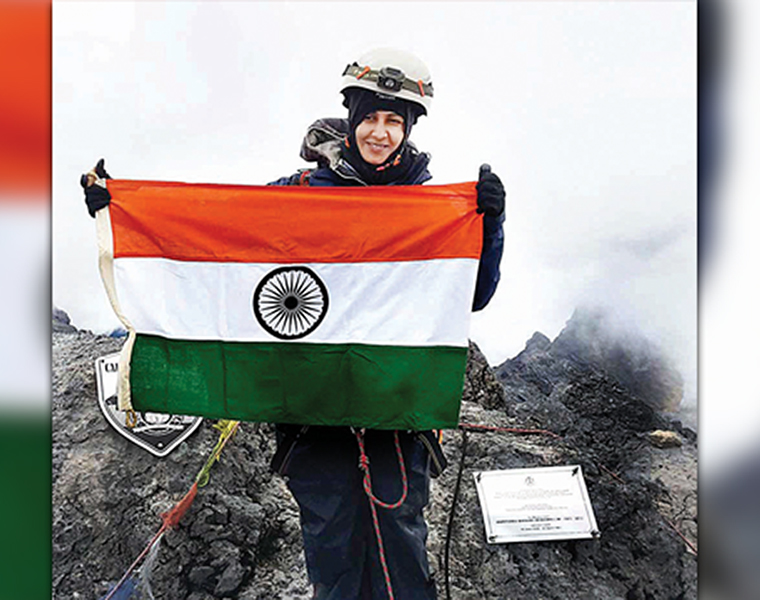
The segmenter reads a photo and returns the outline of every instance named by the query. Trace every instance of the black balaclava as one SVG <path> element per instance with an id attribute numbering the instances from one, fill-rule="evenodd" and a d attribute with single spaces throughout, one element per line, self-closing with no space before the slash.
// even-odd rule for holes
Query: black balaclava
<path id="1" fill-rule="evenodd" d="M 418 116 L 423 113 L 423 109 L 412 102 L 384 94 L 360 88 L 350 88 L 344 92 L 345 98 L 343 104 L 348 108 L 350 133 L 347 139 L 347 146 L 344 150 L 344 157 L 359 173 L 365 182 L 371 185 L 382 185 L 401 179 L 411 166 L 408 141 L 412 126 L 416 123 Z M 399 147 L 392 153 L 383 165 L 373 165 L 368 163 L 362 158 L 357 146 L 355 135 L 356 128 L 367 115 L 378 110 L 384 110 L 394 112 L 404 118 L 404 137 Z"/>

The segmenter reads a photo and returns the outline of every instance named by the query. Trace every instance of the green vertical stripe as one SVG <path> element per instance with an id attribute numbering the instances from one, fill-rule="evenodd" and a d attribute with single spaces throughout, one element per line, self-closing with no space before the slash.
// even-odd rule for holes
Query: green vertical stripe
<path id="1" fill-rule="evenodd" d="M 380 429 L 414 429 L 453 428 L 457 426 L 467 353 L 464 347 L 407 347 L 354 344 L 255 343 L 172 340 L 156 336 L 137 336 L 131 363 L 132 402 L 136 410 L 261 422 L 325 425 L 348 425 Z"/>
<path id="2" fill-rule="evenodd" d="M 3 516 L 2 539 L 0 546 L 0 600 L 38 600 L 51 598 L 51 425 L 49 416 L 14 412 L 6 410 L 0 413 L 0 471 L 2 475 L 2 492 L 0 496 L 0 512 Z M 59 540 L 53 539 L 54 545 Z"/>

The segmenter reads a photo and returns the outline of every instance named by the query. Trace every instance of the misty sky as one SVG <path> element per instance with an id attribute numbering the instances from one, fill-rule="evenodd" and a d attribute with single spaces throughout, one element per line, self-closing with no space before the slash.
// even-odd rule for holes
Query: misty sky
<path id="1" fill-rule="evenodd" d="M 608 305 L 623 324 L 638 328 L 665 347 L 687 378 L 687 397 L 694 400 L 696 381 L 696 14 L 695 2 L 524 2 L 316 3 L 54 2 L 53 13 L 53 303 L 67 311 L 77 326 L 99 332 L 120 326 L 109 305 L 98 274 L 94 221 L 88 216 L 77 179 L 102 156 L 114 178 L 261 185 L 307 165 L 297 156 L 306 127 L 319 117 L 346 116 L 338 90 L 342 69 L 367 49 L 393 45 L 417 53 L 431 68 L 436 94 L 431 112 L 414 127 L 412 141 L 432 155 L 433 184 L 475 180 L 481 163 L 488 162 L 505 183 L 507 194 L 506 242 L 501 284 L 489 307 L 474 316 L 470 335 L 494 365 L 516 354 L 535 330 L 554 339 L 579 303 Z"/>

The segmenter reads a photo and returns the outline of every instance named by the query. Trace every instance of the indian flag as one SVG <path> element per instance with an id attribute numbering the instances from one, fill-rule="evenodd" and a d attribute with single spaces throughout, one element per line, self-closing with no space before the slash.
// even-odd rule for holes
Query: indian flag
<path id="1" fill-rule="evenodd" d="M 468 344 L 468 329 L 482 239 L 482 221 L 477 213 L 474 182 L 453 185 L 327 188 L 193 184 L 147 181 L 107 180 L 112 204 L 97 213 L 101 274 L 114 309 L 130 333 L 120 361 L 119 406 L 124 409 L 250 421 L 418 430 L 457 427 Z"/>

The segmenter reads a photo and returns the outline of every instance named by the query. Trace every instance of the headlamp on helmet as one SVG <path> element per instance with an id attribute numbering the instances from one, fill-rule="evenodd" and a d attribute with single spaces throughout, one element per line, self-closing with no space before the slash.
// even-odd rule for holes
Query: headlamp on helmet
<path id="1" fill-rule="evenodd" d="M 385 66 L 379 70 L 377 82 L 379 87 L 387 91 L 397 92 L 401 90 L 405 79 L 406 79 L 404 73 L 399 69 L 393 67 Z"/>

